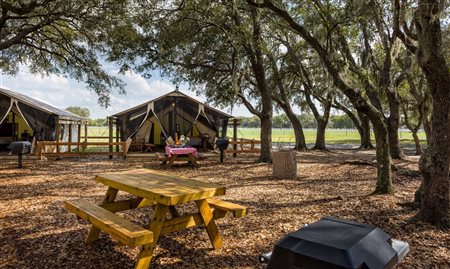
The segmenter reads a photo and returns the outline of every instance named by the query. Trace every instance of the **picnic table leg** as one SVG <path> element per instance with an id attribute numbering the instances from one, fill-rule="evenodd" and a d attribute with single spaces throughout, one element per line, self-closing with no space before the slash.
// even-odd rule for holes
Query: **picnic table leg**
<path id="1" fill-rule="evenodd" d="M 178 155 L 176 154 L 172 154 L 170 158 L 169 158 L 170 160 L 168 166 L 169 167 L 171 167 L 176 159 L 178 158 Z"/>
<path id="2" fill-rule="evenodd" d="M 166 216 L 169 211 L 169 206 L 161 204 L 157 204 L 155 208 L 155 212 L 152 220 L 148 227 L 153 233 L 153 242 L 150 244 L 144 245 L 141 249 L 140 253 L 138 255 L 137 260 L 135 265 L 135 269 L 146 269 L 149 267 L 153 253 L 157 243 L 164 223 L 166 219 Z"/>
<path id="3" fill-rule="evenodd" d="M 175 207 L 176 206 L 169 206 L 169 211 L 171 215 L 173 218 L 181 216 L 180 215 L 178 211 Z"/>
<path id="4" fill-rule="evenodd" d="M 196 167 L 198 167 L 198 163 L 197 162 L 196 157 L 194 157 L 192 153 L 189 153 L 188 156 L 189 159 L 192 164 Z"/>
<path id="5" fill-rule="evenodd" d="M 204 200 L 200 200 L 196 201 L 201 217 L 206 227 L 207 232 L 214 249 L 217 249 L 222 247 L 223 243 L 217 227 L 215 223 L 211 209 L 206 199 L 202 199 Z"/>
<path id="6" fill-rule="evenodd" d="M 95 241 L 99 238 L 101 230 L 96 227 L 92 225 L 91 224 L 91 228 L 86 238 L 85 242 L 89 244 Z M 102 204 L 107 203 L 114 202 L 115 198 L 116 199 L 118 191 L 119 190 L 111 187 L 108 187 L 108 188 L 103 201 Z"/>

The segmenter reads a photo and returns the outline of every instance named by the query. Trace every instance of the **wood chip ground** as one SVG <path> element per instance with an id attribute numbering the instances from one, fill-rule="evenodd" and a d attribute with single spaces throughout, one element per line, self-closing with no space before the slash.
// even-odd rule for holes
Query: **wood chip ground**
<path id="1" fill-rule="evenodd" d="M 225 246 L 219 250 L 212 249 L 205 231 L 200 228 L 189 229 L 163 237 L 158 246 L 151 268 L 264 268 L 258 261 L 258 255 L 271 250 L 275 242 L 288 233 L 297 230 L 305 224 L 317 221 L 324 216 L 332 216 L 376 225 L 383 229 L 394 238 L 407 241 L 410 245 L 410 252 L 405 259 L 397 268 L 428 268 L 445 269 L 450 268 L 450 230 L 441 230 L 424 223 L 410 223 L 409 219 L 418 211 L 400 204 L 412 201 L 421 179 L 417 163 L 418 157 L 409 157 L 405 160 L 395 162 L 400 169 L 394 173 L 395 195 L 370 195 L 375 185 L 376 167 L 348 163 L 349 160 L 373 161 L 374 151 L 344 150 L 343 151 L 298 153 L 298 175 L 296 179 L 282 180 L 272 178 L 271 165 L 255 163 L 256 155 L 241 156 L 236 159 L 228 158 L 223 165 L 213 160 L 202 161 L 198 170 L 182 164 L 164 170 L 156 160 L 110 160 L 104 159 L 45 161 L 26 161 L 24 169 L 17 169 L 14 162 L 0 163 L 0 268 L 132 268 L 139 249 L 120 246 L 103 233 L 100 240 L 88 246 L 83 243 L 89 226 L 85 221 L 78 219 L 63 208 L 63 201 L 68 199 L 83 198 L 99 203 L 107 188 L 93 181 L 95 174 L 140 168 L 152 168 L 226 186 L 227 194 L 222 199 L 244 205 L 250 209 L 247 217 L 236 219 L 229 217 L 217 221 Z M 119 213 L 138 224 L 145 225 L 151 217 L 152 209 L 147 208 Z M 185 205 L 180 211 L 189 212 L 193 205 Z"/>

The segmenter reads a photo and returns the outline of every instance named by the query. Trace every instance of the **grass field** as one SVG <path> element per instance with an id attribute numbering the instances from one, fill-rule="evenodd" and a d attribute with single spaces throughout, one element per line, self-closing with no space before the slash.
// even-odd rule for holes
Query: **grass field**
<path id="1" fill-rule="evenodd" d="M 357 144 L 361 141 L 359 135 L 356 129 L 326 129 L 326 144 Z M 293 129 L 272 129 L 272 139 L 273 143 L 289 142 L 291 143 L 295 142 L 294 132 Z M 238 128 L 238 138 L 256 139 L 260 139 L 260 128 Z M 108 137 L 108 127 L 99 126 L 90 126 L 88 129 L 88 136 L 101 136 Z M 403 144 L 413 144 L 414 142 L 411 133 L 406 130 L 400 130 L 399 135 L 400 139 Z M 315 143 L 316 129 L 305 129 L 304 131 L 307 143 Z M 420 140 L 425 143 L 425 133 L 423 132 L 419 133 Z M 228 137 L 232 137 L 232 130 L 230 127 L 227 133 Z M 374 139 L 373 132 L 372 134 L 372 139 Z"/>
<path id="2" fill-rule="evenodd" d="M 356 144 L 360 142 L 360 137 L 356 129 L 326 129 L 326 143 L 331 144 Z M 272 129 L 272 140 L 274 143 L 279 142 L 295 142 L 294 129 Z M 260 128 L 245 128 L 241 129 L 238 129 L 238 138 L 242 137 L 252 139 L 259 139 L 260 135 Z M 407 144 L 414 143 L 413 138 L 410 132 L 406 130 L 399 131 L 399 135 L 401 142 Z M 307 143 L 314 143 L 316 138 L 316 129 L 304 129 L 305 138 Z M 422 132 L 418 134 L 420 139 L 425 142 L 425 134 L 426 133 Z M 232 137 L 232 132 L 230 129 L 227 136 Z M 371 135 L 373 141 L 374 139 L 373 131 Z"/>

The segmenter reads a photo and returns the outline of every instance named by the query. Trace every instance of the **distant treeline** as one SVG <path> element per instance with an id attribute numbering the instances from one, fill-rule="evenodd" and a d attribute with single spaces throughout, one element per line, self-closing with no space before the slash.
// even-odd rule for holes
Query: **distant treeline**
<path id="1" fill-rule="evenodd" d="M 355 128 L 350 118 L 346 115 L 335 115 L 330 117 L 329 122 L 327 126 L 328 128 L 345 129 Z M 238 117 L 240 120 L 240 128 L 260 128 L 261 126 L 259 118 L 256 116 L 251 117 Z M 273 128 L 292 128 L 292 125 L 288 118 L 285 114 L 273 116 L 272 124 L 273 122 Z M 313 115 L 306 114 L 298 115 L 298 117 L 302 124 L 303 128 L 317 128 L 317 123 L 315 120 Z M 99 118 L 97 119 L 89 119 L 89 126 L 107 126 L 108 124 L 106 118 Z"/>
<path id="2" fill-rule="evenodd" d="M 346 115 L 334 115 L 330 117 L 327 127 L 330 128 L 344 129 L 348 129 L 355 128 L 350 118 Z M 260 128 L 261 126 L 259 118 L 256 116 L 251 117 L 238 117 L 240 120 L 240 128 Z M 284 113 L 280 115 L 274 116 L 272 120 L 273 128 L 292 128 L 292 124 L 288 118 Z M 297 116 L 302 124 L 303 128 L 317 128 L 317 123 L 312 114 L 303 114 Z"/>

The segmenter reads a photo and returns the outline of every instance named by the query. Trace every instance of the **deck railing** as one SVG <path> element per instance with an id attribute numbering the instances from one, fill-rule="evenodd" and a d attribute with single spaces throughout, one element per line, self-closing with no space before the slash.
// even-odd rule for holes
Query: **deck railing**
<path id="1" fill-rule="evenodd" d="M 40 160 L 43 156 L 62 157 L 74 157 L 78 156 L 83 158 L 88 155 L 107 155 L 111 156 L 118 155 L 126 159 L 127 151 L 127 142 L 68 142 L 46 141 L 38 141 L 37 144 L 37 154 Z M 67 147 L 67 151 L 61 153 L 61 149 L 62 145 Z M 112 146 L 118 146 L 120 149 L 116 151 L 112 150 Z M 52 152 L 47 152 L 47 149 L 52 146 L 53 146 Z M 88 147 L 94 147 L 96 148 L 88 151 Z M 108 151 L 100 151 L 99 148 L 105 149 Z"/>
<path id="2" fill-rule="evenodd" d="M 256 148 L 255 145 L 261 145 L 261 140 L 247 139 L 242 138 L 235 141 L 231 140 L 230 139 L 228 148 L 232 147 L 232 149 L 228 149 L 224 152 L 227 154 L 231 154 L 250 153 L 258 153 L 260 152 L 260 148 Z"/>

